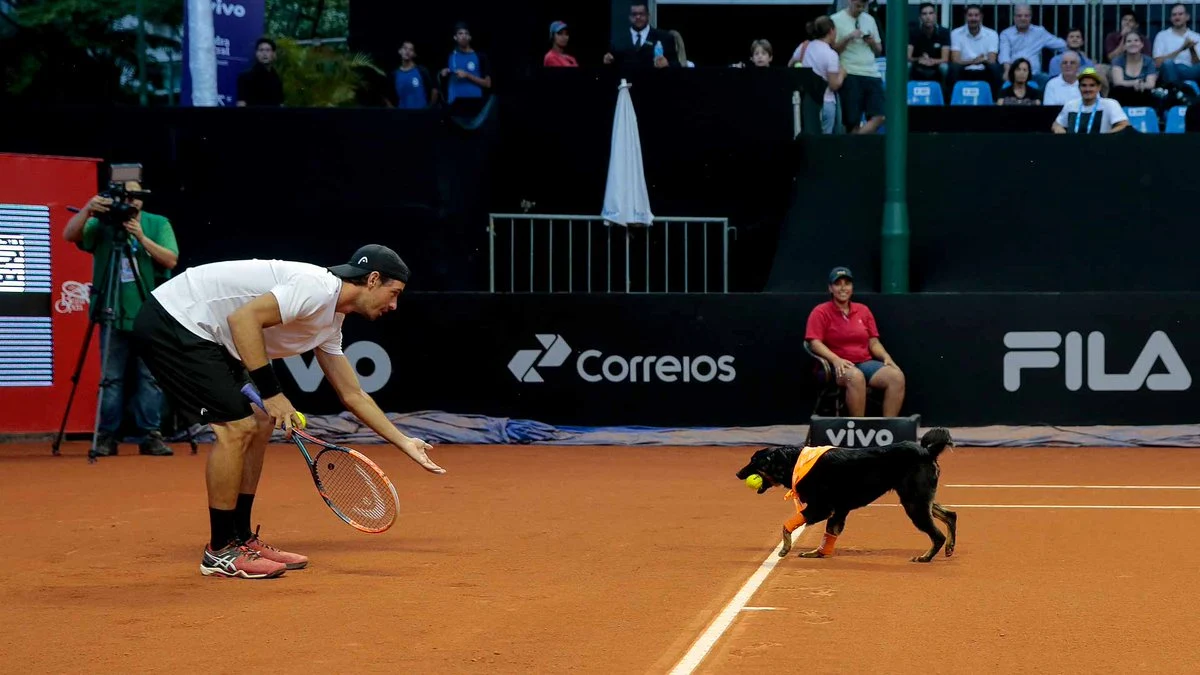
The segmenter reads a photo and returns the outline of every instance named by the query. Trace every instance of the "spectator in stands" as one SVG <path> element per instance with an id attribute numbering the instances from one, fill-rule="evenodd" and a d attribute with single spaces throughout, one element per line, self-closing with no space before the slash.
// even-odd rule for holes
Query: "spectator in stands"
<path id="1" fill-rule="evenodd" d="M 236 107 L 257 106 L 282 106 L 284 101 L 282 81 L 274 66 L 276 58 L 276 43 L 269 38 L 261 37 L 256 41 L 255 50 L 256 63 L 249 69 L 237 77 Z"/>
<path id="2" fill-rule="evenodd" d="M 544 67 L 578 67 L 577 59 L 565 52 L 569 42 L 569 36 L 568 25 L 562 21 L 553 21 L 550 26 L 550 39 L 552 44 L 550 49 L 544 56 L 543 63 Z"/>
<path id="3" fill-rule="evenodd" d="M 994 94 L 998 94 L 1004 77 L 1003 68 L 997 63 L 999 36 L 995 31 L 982 25 L 982 8 L 976 4 L 966 6 L 965 15 L 965 24 L 951 32 L 950 62 L 947 85 L 951 88 L 959 80 L 980 80 L 987 81 Z"/>
<path id="4" fill-rule="evenodd" d="M 435 80 L 425 68 L 415 63 L 416 54 L 414 44 L 410 41 L 403 41 L 399 49 L 401 64 L 394 74 L 394 83 L 397 100 L 397 107 L 401 109 L 423 109 L 437 104 L 440 94 Z"/>
<path id="5" fill-rule="evenodd" d="M 1153 55 L 1157 68 L 1161 71 L 1163 83 L 1179 88 L 1186 81 L 1200 81 L 1200 54 L 1197 50 L 1197 46 L 1200 41 L 1200 35 L 1189 29 L 1190 16 L 1184 4 L 1177 4 L 1172 7 L 1170 15 L 1171 29 L 1158 32 L 1153 43 Z"/>
<path id="6" fill-rule="evenodd" d="M 1096 63 L 1091 60 L 1083 51 L 1084 43 L 1084 35 L 1082 29 L 1078 28 L 1069 28 L 1066 39 L 1068 50 L 1074 51 L 1080 58 L 1082 68 L 1095 67 L 1100 70 Z M 1054 56 L 1051 60 L 1047 71 L 1050 77 L 1054 77 L 1061 74 L 1061 64 L 1062 53 Z"/>
<path id="7" fill-rule="evenodd" d="M 1101 90 L 1107 86 L 1103 76 L 1093 68 L 1087 68 L 1080 73 L 1078 83 L 1080 96 L 1066 102 L 1052 126 L 1052 131 L 1057 134 L 1103 134 L 1119 132 L 1130 126 L 1128 118 L 1120 104 L 1113 99 L 1100 97 Z"/>
<path id="8" fill-rule="evenodd" d="M 771 43 L 765 39 L 759 39 L 752 42 L 750 64 L 755 67 L 769 67 L 773 60 L 773 49 Z M 747 65 L 745 61 L 740 61 L 731 65 L 732 67 L 743 68 Z M 801 46 L 807 45 L 807 39 Z"/>
<path id="9" fill-rule="evenodd" d="M 637 0 L 630 5 L 630 27 L 628 32 L 621 32 L 602 59 L 606 65 L 616 65 L 622 68 L 635 68 L 646 67 L 665 68 L 679 65 L 674 38 L 665 31 L 649 26 L 649 13 L 646 1 Z M 655 44 L 662 46 L 663 56 L 655 57 Z"/>
<path id="10" fill-rule="evenodd" d="M 676 55 L 678 63 L 681 67 L 694 68 L 695 64 L 688 59 L 686 53 L 686 48 L 682 37 L 679 31 L 673 29 L 667 31 L 674 42 Z"/>
<path id="11" fill-rule="evenodd" d="M 827 83 L 821 115 L 822 134 L 833 134 L 841 131 L 841 122 L 838 117 L 838 92 L 842 87 L 846 77 L 846 71 L 833 47 L 836 37 L 836 30 L 829 16 L 822 16 L 805 26 L 810 39 L 802 47 L 801 65 L 820 77 Z"/>
<path id="12" fill-rule="evenodd" d="M 1121 24 L 1119 30 L 1111 32 L 1105 37 L 1103 49 L 1106 60 L 1111 63 L 1119 56 L 1125 52 L 1125 38 L 1130 33 L 1138 33 L 1144 45 L 1150 44 L 1145 34 L 1140 31 L 1140 24 L 1135 13 L 1130 9 L 1121 14 Z"/>
<path id="13" fill-rule="evenodd" d="M 947 84 L 946 76 L 949 68 L 951 41 L 949 29 L 937 25 L 937 10 L 932 2 L 923 2 L 919 8 L 919 26 L 910 31 L 907 53 L 909 80 L 938 81 L 943 84 Z"/>
<path id="14" fill-rule="evenodd" d="M 847 74 L 839 93 L 845 127 L 852 133 L 867 134 L 874 133 L 884 122 L 884 88 L 876 59 L 882 52 L 882 38 L 875 20 L 866 10 L 867 0 L 849 0 L 848 6 L 830 17 L 836 29 L 834 48 L 840 55 L 841 64 Z"/>
<path id="15" fill-rule="evenodd" d="M 769 67 L 773 60 L 773 49 L 771 43 L 765 39 L 757 39 L 752 44 L 751 63 L 756 67 Z"/>
<path id="16" fill-rule="evenodd" d="M 1013 62 L 1018 58 L 1024 58 L 1029 61 L 1033 72 L 1033 81 L 1042 87 L 1050 77 L 1044 72 L 1041 66 L 1042 49 L 1066 49 L 1066 41 L 1053 35 L 1043 27 L 1032 24 L 1032 10 L 1028 4 L 1021 3 L 1014 6 L 1014 24 L 1000 33 L 999 40 L 999 61 L 1004 67 L 1004 77 L 1006 78 Z"/>
<path id="17" fill-rule="evenodd" d="M 836 267 L 830 272 L 828 289 L 832 297 L 830 301 L 820 304 L 811 311 L 807 321 L 805 337 L 813 353 L 829 362 L 837 376 L 839 385 L 844 386 L 847 412 L 852 418 L 865 415 L 867 387 L 883 390 L 882 414 L 886 417 L 898 417 L 904 399 L 906 383 L 905 376 L 882 345 L 873 313 L 864 305 L 852 302 L 853 280 L 850 270 L 845 267 Z"/>
<path id="18" fill-rule="evenodd" d="M 1045 85 L 1043 99 L 1044 105 L 1062 105 L 1068 101 L 1080 98 L 1078 78 L 1080 70 L 1080 57 L 1073 51 L 1063 52 L 1061 63 L 1061 74 L 1049 80 Z"/>
<path id="19" fill-rule="evenodd" d="M 472 49 L 472 36 L 466 23 L 456 23 L 454 35 L 455 48 L 449 56 L 448 66 L 441 71 L 441 77 L 449 79 L 447 100 L 452 115 L 464 117 L 473 117 L 482 110 L 487 92 L 493 87 L 490 72 L 490 62 L 484 54 Z"/>
<path id="20" fill-rule="evenodd" d="M 1130 32 L 1126 35 L 1123 52 L 1112 61 L 1112 84 L 1111 97 L 1123 105 L 1155 107 L 1160 99 L 1153 95 L 1157 82 L 1157 72 L 1154 60 L 1143 54 L 1144 42 L 1137 32 Z"/>
<path id="21" fill-rule="evenodd" d="M 1007 85 L 996 100 L 996 104 L 1012 106 L 1025 105 L 1042 105 L 1042 92 L 1028 83 L 1031 73 L 1031 68 L 1027 59 L 1019 58 L 1013 64 L 1009 71 Z"/>

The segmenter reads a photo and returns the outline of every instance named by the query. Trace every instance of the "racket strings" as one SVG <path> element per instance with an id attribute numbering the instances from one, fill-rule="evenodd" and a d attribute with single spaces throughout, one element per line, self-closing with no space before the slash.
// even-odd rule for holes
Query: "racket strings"
<path id="1" fill-rule="evenodd" d="M 317 474 L 322 490 L 333 506 L 348 518 L 368 528 L 382 528 L 390 524 L 397 514 L 395 501 L 392 497 L 392 489 L 383 476 L 355 455 L 342 451 L 323 450 L 315 460 Z"/>

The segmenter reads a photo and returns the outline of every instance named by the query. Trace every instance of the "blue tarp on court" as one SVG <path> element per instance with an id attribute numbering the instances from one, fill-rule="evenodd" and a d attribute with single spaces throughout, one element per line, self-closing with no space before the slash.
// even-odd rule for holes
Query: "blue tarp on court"
<path id="1" fill-rule="evenodd" d="M 555 426 L 531 420 L 493 417 L 435 411 L 422 411 L 405 414 L 388 414 L 389 418 L 402 433 L 424 439 L 433 444 L 506 444 L 649 446 L 726 446 L 802 444 L 807 434 L 808 425 L 781 425 L 754 427 L 663 428 L 631 426 L 592 427 Z M 1091 427 L 999 426 L 950 429 L 957 444 L 964 447 L 1200 447 L 1200 424 L 1144 427 L 1095 426 Z M 312 416 L 308 425 L 318 436 L 333 442 L 348 444 L 370 444 L 383 442 L 376 434 L 347 412 L 337 416 Z M 196 440 L 211 443 L 212 433 L 206 427 L 196 429 Z M 171 440 L 183 439 L 180 433 Z"/>

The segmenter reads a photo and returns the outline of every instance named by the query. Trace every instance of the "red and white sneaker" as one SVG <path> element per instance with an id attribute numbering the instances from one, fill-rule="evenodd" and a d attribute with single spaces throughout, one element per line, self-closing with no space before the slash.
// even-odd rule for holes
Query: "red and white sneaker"
<path id="1" fill-rule="evenodd" d="M 255 551 L 243 545 L 232 543 L 224 548 L 216 551 L 206 544 L 200 568 L 202 575 L 233 578 L 256 579 L 274 578 L 283 575 L 287 569 L 284 564 L 262 557 Z"/>
<path id="2" fill-rule="evenodd" d="M 308 558 L 304 555 L 283 551 L 262 541 L 258 536 L 259 526 L 256 526 L 254 534 L 243 542 L 243 546 L 253 551 L 265 559 L 285 565 L 287 570 L 297 570 L 305 568 L 308 563 Z"/>

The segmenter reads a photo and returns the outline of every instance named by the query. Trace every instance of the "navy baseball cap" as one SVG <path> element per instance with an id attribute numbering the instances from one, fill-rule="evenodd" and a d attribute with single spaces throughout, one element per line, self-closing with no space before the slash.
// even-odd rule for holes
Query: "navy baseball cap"
<path id="1" fill-rule="evenodd" d="M 853 276 L 849 268 L 843 266 L 839 266 L 832 269 L 829 274 L 829 283 L 832 284 L 843 277 L 853 281 Z"/>
<path id="2" fill-rule="evenodd" d="M 409 280 L 410 272 L 408 267 L 395 251 L 385 246 L 373 244 L 369 244 L 357 249 L 347 264 L 328 267 L 329 271 L 339 278 L 346 279 L 358 278 L 374 272 L 405 283 Z"/>

